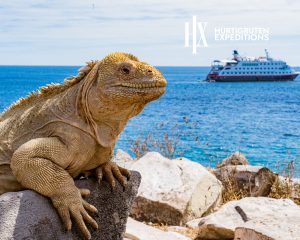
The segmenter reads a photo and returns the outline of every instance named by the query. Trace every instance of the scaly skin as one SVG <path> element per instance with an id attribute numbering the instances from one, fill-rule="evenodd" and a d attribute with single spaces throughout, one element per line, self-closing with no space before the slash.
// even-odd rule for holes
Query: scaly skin
<path id="1" fill-rule="evenodd" d="M 86 222 L 96 228 L 97 224 L 88 212 L 97 212 L 96 208 L 82 199 L 89 194 L 89 190 L 76 188 L 73 179 L 83 174 L 93 172 L 100 181 L 104 176 L 113 188 L 115 184 L 115 177 L 124 187 L 129 176 L 128 171 L 111 162 L 111 158 L 116 140 L 130 118 L 138 114 L 146 104 L 158 98 L 164 93 L 166 82 L 161 73 L 153 67 L 139 60 L 131 54 L 121 53 L 114 53 L 109 55 L 102 60 L 89 62 L 85 67 L 80 69 L 78 76 L 66 79 L 63 84 L 46 86 L 25 98 L 19 100 L 0 115 L 0 193 L 25 189 L 31 189 L 51 199 L 53 205 L 57 210 L 66 228 L 70 230 L 72 225 L 71 218 L 73 218 L 81 230 L 85 238 L 90 239 L 91 235 L 86 226 Z"/>

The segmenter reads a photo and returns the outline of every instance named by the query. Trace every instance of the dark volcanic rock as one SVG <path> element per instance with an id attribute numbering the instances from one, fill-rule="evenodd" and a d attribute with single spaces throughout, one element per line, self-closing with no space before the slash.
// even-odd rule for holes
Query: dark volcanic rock
<path id="1" fill-rule="evenodd" d="M 72 232 L 66 232 L 58 216 L 49 199 L 45 198 L 33 191 L 28 190 L 24 191 L 6 193 L 0 196 L 0 240 L 41 240 L 52 240 L 83 239 L 76 226 L 74 222 Z M 99 185 L 95 180 L 77 180 L 76 185 L 81 188 L 87 188 L 91 190 L 91 194 L 86 200 L 97 208 L 99 213 L 93 216 L 99 225 L 99 229 L 96 231 L 89 227 L 92 235 L 92 239 L 103 240 L 121 240 L 125 231 L 128 215 L 133 201 L 137 193 L 141 178 L 140 174 L 132 171 L 132 175 L 125 190 L 118 184 L 113 192 L 108 183 L 103 182 Z"/>

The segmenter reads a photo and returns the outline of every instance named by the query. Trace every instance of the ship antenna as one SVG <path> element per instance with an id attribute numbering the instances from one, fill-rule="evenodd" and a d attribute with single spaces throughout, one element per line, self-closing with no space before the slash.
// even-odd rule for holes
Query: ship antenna
<path id="1" fill-rule="evenodd" d="M 269 54 L 267 49 L 265 49 L 266 58 L 269 59 Z"/>

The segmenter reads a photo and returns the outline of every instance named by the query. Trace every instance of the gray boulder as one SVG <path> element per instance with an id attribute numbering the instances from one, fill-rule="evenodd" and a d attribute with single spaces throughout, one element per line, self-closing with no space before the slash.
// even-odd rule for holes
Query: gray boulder
<path id="1" fill-rule="evenodd" d="M 49 199 L 48 199 L 33 191 L 28 190 L 24 191 L 6 193 L 0 196 L 0 239 L 3 240 L 51 240 L 60 240 L 83 239 L 76 226 L 76 224 L 73 224 L 72 232 L 66 232 L 58 216 Z M 99 185 L 96 181 L 91 179 L 87 180 L 77 180 L 76 185 L 81 188 L 87 188 L 91 190 L 91 194 L 86 200 L 97 208 L 99 213 L 93 216 L 99 225 L 99 229 L 96 231 L 90 228 L 92 239 L 107 240 L 121 240 L 123 237 L 129 212 L 134 199 L 137 193 L 141 179 L 140 174 L 132 171 L 132 175 L 125 190 L 118 183 L 114 191 L 105 181 Z"/>

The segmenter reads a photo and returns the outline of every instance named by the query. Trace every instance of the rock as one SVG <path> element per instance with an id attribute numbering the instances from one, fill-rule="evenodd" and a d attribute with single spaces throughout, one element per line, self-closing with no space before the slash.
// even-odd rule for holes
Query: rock
<path id="1" fill-rule="evenodd" d="M 166 232 L 156 228 L 147 225 L 143 223 L 137 221 L 131 218 L 128 218 L 128 220 L 126 230 L 125 237 L 130 240 L 191 240 L 191 239 L 175 232 L 166 231 L 168 232 Z"/>
<path id="2" fill-rule="evenodd" d="M 135 219 L 142 221 L 164 223 L 170 225 L 180 225 L 192 219 L 199 217 L 208 212 L 218 205 L 221 199 L 222 185 L 216 178 L 216 177 L 199 164 L 186 159 L 178 160 L 180 159 L 170 160 L 155 152 L 150 152 L 141 158 L 132 165 L 131 169 L 140 172 L 142 176 L 142 181 L 136 198 L 132 207 L 131 214 Z"/>
<path id="3" fill-rule="evenodd" d="M 292 188 L 291 190 L 291 194 L 290 198 L 294 200 L 294 202 L 298 203 L 299 206 L 300 204 L 300 179 L 298 178 L 292 178 L 291 181 Z"/>
<path id="4" fill-rule="evenodd" d="M 245 156 L 245 155 L 238 151 L 228 157 L 222 160 L 216 167 L 216 168 L 220 168 L 225 166 L 240 165 L 249 165 L 249 164 Z"/>
<path id="5" fill-rule="evenodd" d="M 201 219 L 202 218 L 198 218 L 194 219 L 186 223 L 185 225 L 189 228 L 195 229 L 198 228 L 199 223 Z"/>
<path id="6" fill-rule="evenodd" d="M 276 240 L 273 238 L 269 237 L 258 231 L 250 228 L 244 227 L 240 227 L 235 230 L 234 240 Z M 295 240 L 293 239 L 292 239 L 290 240 Z"/>
<path id="7" fill-rule="evenodd" d="M 255 186 L 252 190 L 250 194 L 250 195 L 254 197 L 263 196 L 269 196 L 272 187 L 275 182 L 278 178 L 278 175 L 272 172 L 272 171 L 265 167 L 262 167 L 257 173 L 254 178 L 255 182 Z"/>
<path id="8" fill-rule="evenodd" d="M 254 177 L 257 173 L 259 170 L 263 168 L 262 166 L 242 165 L 238 165 L 236 166 L 225 166 L 221 168 L 212 169 L 212 173 L 221 181 L 224 181 L 228 179 L 233 177 L 239 182 L 243 185 L 243 183 L 247 182 L 252 179 L 254 179 Z"/>
<path id="9" fill-rule="evenodd" d="M 287 198 L 291 199 L 296 203 L 299 205 L 300 205 L 300 179 L 287 177 L 279 176 L 278 177 L 271 188 L 271 192 L 269 196 L 275 198 Z"/>
<path id="10" fill-rule="evenodd" d="M 37 240 L 41 239 L 46 240 L 58 239 L 60 240 L 83 239 L 74 222 L 72 232 L 67 233 L 64 229 L 63 225 L 51 203 L 50 200 L 33 191 L 27 190 L 25 191 L 4 193 L 0 197 L 0 226 L 1 240 L 21 240 L 28 239 Z M 125 190 L 118 184 L 113 192 L 107 182 L 102 182 L 100 185 L 95 181 L 91 179 L 87 180 L 76 180 L 76 186 L 90 189 L 92 193 L 86 200 L 95 206 L 99 212 L 95 218 L 99 226 L 97 231 L 90 229 L 92 235 L 92 239 L 111 240 L 121 240 L 125 231 L 126 223 L 130 208 L 139 186 L 141 177 L 138 172 L 132 172 L 132 175 Z"/>
<path id="11" fill-rule="evenodd" d="M 179 226 L 166 226 L 166 228 L 168 231 L 175 232 L 183 232 L 188 231 L 188 228 L 187 227 Z"/>
<path id="12" fill-rule="evenodd" d="M 226 166 L 219 168 L 213 169 L 212 171 L 215 175 L 223 184 L 226 190 L 228 183 L 231 187 L 235 187 L 237 191 L 243 192 L 244 195 L 251 196 L 268 196 L 271 191 L 271 188 L 277 177 L 277 175 L 267 168 L 261 166 L 241 165 L 237 165 L 235 166 Z"/>
<path id="13" fill-rule="evenodd" d="M 127 169 L 130 169 L 133 163 L 138 160 L 132 158 L 128 153 L 120 149 L 118 149 L 114 157 L 113 156 L 113 161 L 120 166 Z"/>
<path id="14" fill-rule="evenodd" d="M 198 219 L 198 235 L 196 239 L 236 239 L 249 240 L 255 239 L 259 240 L 266 239 L 278 239 L 291 240 L 300 239 L 300 207 L 290 200 L 286 199 L 276 199 L 261 197 L 248 197 L 237 201 L 232 201 L 225 204 L 216 212 L 203 218 Z M 187 223 L 188 226 L 194 226 L 195 220 L 190 223 Z"/>
<path id="15" fill-rule="evenodd" d="M 192 228 L 184 226 L 165 226 L 166 230 L 171 232 L 175 232 L 183 235 L 193 239 L 197 236 L 197 232 Z"/>

